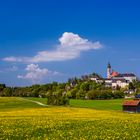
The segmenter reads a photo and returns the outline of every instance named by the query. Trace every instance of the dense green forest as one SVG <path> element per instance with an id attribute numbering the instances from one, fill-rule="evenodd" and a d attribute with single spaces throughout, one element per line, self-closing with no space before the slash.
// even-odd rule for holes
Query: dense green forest
<path id="1" fill-rule="evenodd" d="M 127 89 L 122 89 L 118 88 L 115 90 L 110 89 L 112 88 L 106 87 L 104 82 L 100 83 L 97 83 L 93 81 L 91 81 L 89 77 L 95 75 L 101 78 L 102 77 L 97 74 L 94 73 L 91 75 L 82 76 L 81 78 L 72 78 L 67 81 L 68 82 L 63 83 L 59 83 L 55 82 L 42 85 L 34 85 L 27 87 L 6 87 L 6 85 L 4 84 L 0 84 L 0 96 L 5 96 L 28 97 L 40 97 L 44 98 L 46 97 L 50 99 L 51 101 L 52 95 L 54 98 L 65 97 L 66 97 L 70 99 L 112 99 L 123 98 L 124 96 L 124 91 Z M 140 91 L 140 83 L 139 81 L 135 81 L 135 82 L 129 84 L 129 87 L 126 88 L 131 89 L 137 89 L 137 93 L 138 92 Z"/>

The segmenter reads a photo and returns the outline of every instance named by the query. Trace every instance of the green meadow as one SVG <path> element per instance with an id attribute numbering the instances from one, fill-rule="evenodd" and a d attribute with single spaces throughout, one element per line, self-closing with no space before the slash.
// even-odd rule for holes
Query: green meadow
<path id="1" fill-rule="evenodd" d="M 116 100 L 85 100 L 70 100 L 70 106 L 65 106 L 61 107 L 55 106 L 46 106 L 47 100 L 44 98 L 29 98 L 7 97 L 0 97 L 0 140 L 100 140 L 98 139 L 105 140 L 113 140 L 111 139 L 118 140 L 138 140 L 140 137 L 139 129 L 140 131 L 140 114 L 135 114 L 123 113 L 121 110 L 121 105 L 123 101 L 122 99 Z"/>
<path id="2" fill-rule="evenodd" d="M 122 110 L 122 104 L 124 99 L 120 99 L 106 100 L 81 100 L 71 99 L 70 101 L 70 105 L 71 107 L 90 108 L 102 110 Z M 36 98 L 28 97 L 24 99 L 34 100 L 32 101 L 38 101 L 42 103 L 47 104 L 47 99 L 45 98 Z"/>

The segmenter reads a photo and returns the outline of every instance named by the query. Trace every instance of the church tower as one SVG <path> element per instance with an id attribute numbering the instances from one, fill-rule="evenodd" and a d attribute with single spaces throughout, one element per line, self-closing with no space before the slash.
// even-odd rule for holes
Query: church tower
<path id="1" fill-rule="evenodd" d="M 108 63 L 107 68 L 107 78 L 110 79 L 111 77 L 111 67 L 110 63 Z"/>

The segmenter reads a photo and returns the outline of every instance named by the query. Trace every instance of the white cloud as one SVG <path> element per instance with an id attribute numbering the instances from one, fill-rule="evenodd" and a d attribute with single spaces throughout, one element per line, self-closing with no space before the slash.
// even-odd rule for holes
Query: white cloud
<path id="1" fill-rule="evenodd" d="M 62 61 L 74 59 L 80 56 L 81 53 L 86 51 L 93 50 L 101 49 L 102 47 L 102 46 L 99 41 L 95 42 L 92 42 L 87 39 L 82 38 L 77 34 L 66 32 L 59 38 L 59 40 L 60 44 L 58 45 L 57 46 L 55 50 L 49 51 L 43 51 L 36 53 L 38 54 L 32 57 L 14 57 L 14 56 L 3 58 L 4 61 L 11 62 L 23 62 L 32 63 L 43 62 L 58 61 Z"/>
<path id="2" fill-rule="evenodd" d="M 53 72 L 45 68 L 40 69 L 38 64 L 30 64 L 24 69 L 27 71 L 26 75 L 18 75 L 17 78 L 22 79 L 26 79 L 32 81 L 34 83 L 38 83 L 44 78 L 48 76 L 54 76 L 60 74 L 57 72 Z"/>
<path id="3" fill-rule="evenodd" d="M 18 57 L 10 56 L 12 57 L 7 57 L 3 59 L 4 61 L 13 62 L 22 62 L 22 59 Z"/>

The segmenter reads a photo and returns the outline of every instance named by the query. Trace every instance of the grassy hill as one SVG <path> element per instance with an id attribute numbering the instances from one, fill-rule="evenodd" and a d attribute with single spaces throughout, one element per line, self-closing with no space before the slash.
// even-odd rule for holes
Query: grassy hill
<path id="1" fill-rule="evenodd" d="M 102 110 L 122 110 L 122 105 L 123 99 L 115 99 L 111 100 L 70 100 L 70 106 L 77 107 L 81 107 L 92 108 Z"/>
<path id="2" fill-rule="evenodd" d="M 97 109 L 102 110 L 122 110 L 122 103 L 124 99 L 120 99 L 106 100 L 81 100 L 71 99 L 70 102 L 70 106 L 73 107 L 89 108 Z M 33 101 L 38 101 L 45 104 L 47 103 L 47 99 L 45 98 L 37 98 L 27 97 L 29 98 L 24 98 L 26 99 L 35 100 Z"/>
<path id="3" fill-rule="evenodd" d="M 21 99 L 23 98 L 15 97 L 0 97 L 0 111 L 2 111 L 6 110 L 4 111 L 9 110 L 7 111 L 12 110 L 24 109 L 29 108 L 39 108 L 43 107 L 35 103 L 25 100 Z"/>
<path id="4" fill-rule="evenodd" d="M 28 101 L 20 98 L 11 98 L 0 98 L 0 139 L 4 139 L 15 140 L 19 139 L 21 140 L 32 139 L 45 140 L 43 139 L 54 140 L 64 140 L 68 139 L 73 140 L 73 139 L 77 140 L 81 139 L 82 140 L 107 139 L 121 139 L 121 140 L 125 139 L 129 140 L 130 139 L 139 139 L 140 135 L 139 131 L 140 129 L 140 114 L 132 114 L 124 113 L 120 111 L 104 110 L 96 110 L 88 108 L 64 107 L 55 107 L 47 106 L 45 107 L 31 101 L 32 99 L 36 101 L 40 100 L 43 103 L 45 103 L 45 99 L 28 98 Z M 92 101 L 90 101 L 89 107 L 93 105 L 97 105 L 99 109 L 99 102 L 105 107 L 105 102 L 100 101 L 92 103 Z M 85 106 L 83 102 L 79 100 L 79 104 L 77 101 L 77 104 L 83 107 Z M 70 105 L 76 106 L 76 101 L 72 100 Z M 116 100 L 116 103 L 119 104 L 120 100 Z M 112 103 L 110 99 L 110 106 Z M 106 102 L 109 104 L 109 101 Z"/>

